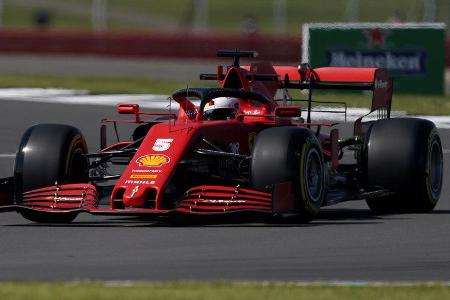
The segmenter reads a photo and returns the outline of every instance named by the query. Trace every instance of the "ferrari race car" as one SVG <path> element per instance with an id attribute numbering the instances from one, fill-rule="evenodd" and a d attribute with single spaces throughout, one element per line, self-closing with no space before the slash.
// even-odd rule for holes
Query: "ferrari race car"
<path id="1" fill-rule="evenodd" d="M 167 112 L 142 112 L 137 104 L 117 104 L 117 113 L 133 116 L 124 120 L 105 119 L 100 129 L 100 152 L 89 152 L 81 132 L 72 126 L 59 124 L 41 124 L 33 126 L 24 133 L 18 148 L 12 177 L 2 179 L 0 183 L 0 211 L 15 211 L 34 222 L 70 222 L 80 213 L 111 215 L 173 217 L 191 215 L 230 215 L 249 212 L 271 217 L 293 216 L 300 223 L 312 221 L 322 207 L 350 200 L 364 200 L 375 213 L 428 212 L 434 208 L 440 197 L 443 173 L 443 159 L 440 137 L 434 124 L 427 120 L 415 118 L 390 118 L 393 83 L 382 68 L 312 68 L 305 64 L 298 66 L 276 66 L 264 61 L 241 66 L 239 59 L 256 57 L 254 51 L 219 51 L 217 56 L 233 58 L 233 63 L 225 68 L 219 65 L 215 74 L 201 74 L 201 80 L 218 80 L 219 88 L 187 88 L 176 91 L 169 99 L 171 109 Z M 363 90 L 372 93 L 370 112 L 354 121 L 353 136 L 341 138 L 336 123 L 311 121 L 318 102 L 312 100 L 313 90 Z M 132 123 L 135 127 L 130 139 L 109 143 L 107 129 L 123 123 Z M 296 100 L 290 96 L 289 90 L 301 90 L 304 99 Z M 354 155 L 350 163 L 343 160 L 345 150 Z M 103 204 L 98 200 L 109 197 L 109 205 Z M 296 101 L 302 101 L 304 108 Z"/>

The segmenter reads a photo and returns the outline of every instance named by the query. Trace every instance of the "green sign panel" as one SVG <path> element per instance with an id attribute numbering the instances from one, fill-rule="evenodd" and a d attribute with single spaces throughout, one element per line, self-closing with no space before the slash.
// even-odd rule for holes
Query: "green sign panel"
<path id="1" fill-rule="evenodd" d="M 303 62 L 308 62 L 314 67 L 330 66 L 363 67 L 378 67 L 388 69 L 390 76 L 394 78 L 394 91 L 398 92 L 428 94 L 444 94 L 444 82 L 445 28 L 445 23 L 409 23 L 399 24 L 377 23 L 316 23 L 314 24 L 304 24 L 303 29 Z"/>

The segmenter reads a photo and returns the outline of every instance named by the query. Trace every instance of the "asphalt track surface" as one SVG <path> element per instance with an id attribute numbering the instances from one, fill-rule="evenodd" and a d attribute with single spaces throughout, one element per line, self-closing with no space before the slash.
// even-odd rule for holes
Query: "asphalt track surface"
<path id="1" fill-rule="evenodd" d="M 225 220 L 216 221 L 209 225 L 201 224 L 170 224 L 133 218 L 81 215 L 70 225 L 43 225 L 31 223 L 15 213 L 0 213 L 0 280 L 75 280 L 79 279 L 106 280 L 242 280 L 316 281 L 320 280 L 359 281 L 383 281 L 450 280 L 450 219 L 449 150 L 444 153 L 445 173 L 444 186 L 440 202 L 433 213 L 378 216 L 371 213 L 363 202 L 350 202 L 324 209 L 317 219 L 307 225 L 285 224 L 265 224 L 254 218 L 245 224 Z M 84 132 L 91 151 L 98 147 L 98 121 L 105 116 L 114 116 L 114 109 L 110 107 L 33 103 L 2 101 L 0 105 L 0 154 L 14 153 L 23 131 L 33 124 L 44 122 L 54 122 L 71 124 L 78 127 Z M 11 176 L 13 157 L 0 155 L 0 176 Z M 450 149 L 450 130 L 440 130 L 444 149 Z"/>
<path id="2" fill-rule="evenodd" d="M 98 76 L 130 78 L 141 78 L 167 80 L 172 80 L 186 82 L 190 82 L 194 80 L 199 80 L 199 73 L 216 73 L 217 63 L 229 63 L 231 59 L 213 60 L 184 59 L 172 60 L 144 59 L 138 58 L 131 59 L 112 57 L 84 56 L 49 55 L 5 54 L 0 54 L 0 73 L 11 74 L 42 75 L 79 76 L 87 76 L 94 77 Z"/>

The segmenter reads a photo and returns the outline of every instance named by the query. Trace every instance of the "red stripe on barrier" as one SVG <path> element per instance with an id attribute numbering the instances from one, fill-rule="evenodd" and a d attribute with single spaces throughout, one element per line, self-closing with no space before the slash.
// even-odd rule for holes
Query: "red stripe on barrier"
<path id="1" fill-rule="evenodd" d="M 136 57 L 171 58 L 214 58 L 218 49 L 249 49 L 258 51 L 261 59 L 269 59 L 279 61 L 288 61 L 295 62 L 300 61 L 301 49 L 299 36 L 285 35 L 276 35 L 258 34 L 252 35 L 221 33 L 166 32 L 125 33 L 119 32 L 111 32 L 97 33 L 88 31 L 52 30 L 0 30 L 0 52 L 53 54 L 98 55 Z"/>

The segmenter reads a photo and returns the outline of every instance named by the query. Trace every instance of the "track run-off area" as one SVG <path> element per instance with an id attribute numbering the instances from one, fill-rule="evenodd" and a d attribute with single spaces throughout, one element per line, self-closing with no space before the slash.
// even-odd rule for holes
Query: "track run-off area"
<path id="1" fill-rule="evenodd" d="M 440 200 L 434 212 L 427 214 L 408 214 L 377 216 L 371 212 L 363 201 L 349 202 L 323 209 L 317 219 L 307 225 L 287 224 L 265 224 L 256 219 L 242 222 L 217 220 L 209 224 L 172 224 L 134 218 L 81 215 L 70 225 L 48 225 L 31 223 L 15 213 L 0 213 L 0 280 L 211 280 L 337 281 L 450 281 L 450 239 L 448 233 L 450 226 L 450 186 L 449 181 L 450 131 L 446 121 L 435 121 L 439 129 L 444 150 L 444 184 Z M 28 127 L 38 123 L 65 123 L 78 127 L 84 133 L 90 150 L 98 150 L 100 120 L 105 117 L 116 116 L 114 104 L 118 102 L 138 103 L 147 108 L 166 109 L 168 101 L 162 95 L 139 100 L 130 96 L 96 96 L 96 101 L 82 93 L 75 94 L 29 95 L 24 97 L 0 92 L 1 105 L 0 116 L 0 177 L 11 176 L 14 157 L 21 135 Z M 350 123 L 340 126 L 344 136 L 351 132 Z M 349 113 L 347 120 L 351 122 L 353 113 Z"/>

